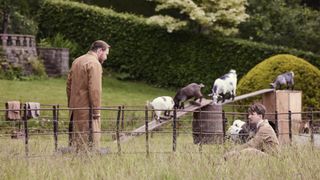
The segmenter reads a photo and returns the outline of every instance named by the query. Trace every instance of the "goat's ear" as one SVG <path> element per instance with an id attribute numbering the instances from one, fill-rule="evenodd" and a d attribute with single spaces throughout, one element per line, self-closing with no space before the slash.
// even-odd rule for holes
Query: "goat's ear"
<path id="1" fill-rule="evenodd" d="M 214 95 L 212 93 L 207 95 L 210 96 L 210 97 Z"/>

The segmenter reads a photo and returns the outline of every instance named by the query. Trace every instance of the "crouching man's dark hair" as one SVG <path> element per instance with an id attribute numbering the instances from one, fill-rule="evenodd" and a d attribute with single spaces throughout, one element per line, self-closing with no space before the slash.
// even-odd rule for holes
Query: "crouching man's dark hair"
<path id="1" fill-rule="evenodd" d="M 262 118 L 264 118 L 266 110 L 266 107 L 263 105 L 259 103 L 256 103 L 252 105 L 248 108 L 248 113 L 251 114 L 253 114 L 255 112 L 260 115 L 262 115 Z"/>

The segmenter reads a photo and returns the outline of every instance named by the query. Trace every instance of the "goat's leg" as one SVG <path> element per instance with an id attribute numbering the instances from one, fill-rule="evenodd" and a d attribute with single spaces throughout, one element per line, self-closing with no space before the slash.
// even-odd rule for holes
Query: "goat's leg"
<path id="1" fill-rule="evenodd" d="M 231 94 L 232 100 L 233 102 L 235 97 L 234 91 L 233 89 L 232 92 L 232 96 Z"/>
<path id="2" fill-rule="evenodd" d="M 162 118 L 158 117 L 158 122 L 161 123 L 161 119 Z"/>
<path id="3" fill-rule="evenodd" d="M 181 109 L 184 109 L 184 102 L 181 102 Z"/>
<path id="4" fill-rule="evenodd" d="M 225 101 L 225 95 L 222 95 L 222 103 L 226 102 Z"/>

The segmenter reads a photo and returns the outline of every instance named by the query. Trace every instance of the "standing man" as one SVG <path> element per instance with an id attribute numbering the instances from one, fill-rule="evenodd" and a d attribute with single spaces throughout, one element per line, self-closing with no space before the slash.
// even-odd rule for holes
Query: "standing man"
<path id="1" fill-rule="evenodd" d="M 251 105 L 248 109 L 249 118 L 249 122 L 251 127 L 255 127 L 255 134 L 251 140 L 250 140 L 246 143 L 225 154 L 225 159 L 227 159 L 233 156 L 236 156 L 247 153 L 252 154 L 264 155 L 271 154 L 275 155 L 278 151 L 279 142 L 277 138 L 276 134 L 274 130 L 269 123 L 267 119 L 264 119 L 264 117 L 266 110 L 265 106 L 259 103 L 258 103 Z"/>
<path id="2" fill-rule="evenodd" d="M 81 108 L 79 109 L 70 109 L 70 122 L 69 126 L 70 136 L 69 134 L 70 145 L 76 148 L 77 151 L 85 150 L 89 144 L 89 126 L 90 112 L 89 108 L 92 107 L 93 109 L 92 117 L 93 141 L 92 148 L 99 149 L 100 145 L 101 129 L 100 114 L 102 86 L 102 64 L 107 58 L 109 51 L 110 46 L 105 42 L 101 40 L 96 40 L 98 41 L 93 42 L 88 53 L 79 57 L 73 61 L 69 75 L 68 73 L 67 88 L 68 108 Z"/>

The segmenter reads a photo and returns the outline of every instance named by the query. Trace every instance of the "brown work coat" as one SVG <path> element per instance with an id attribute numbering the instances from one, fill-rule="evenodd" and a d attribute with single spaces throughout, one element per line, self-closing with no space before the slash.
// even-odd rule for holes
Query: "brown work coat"
<path id="1" fill-rule="evenodd" d="M 68 108 L 88 108 L 92 106 L 94 108 L 100 108 L 101 104 L 102 82 L 102 67 L 96 55 L 90 51 L 88 53 L 82 56 L 77 58 L 72 64 L 71 70 L 68 75 L 67 86 Z M 70 122 L 72 122 L 72 130 L 74 133 L 71 137 L 71 144 L 75 145 L 78 148 L 83 148 L 83 144 L 88 144 L 89 120 L 90 116 L 89 114 L 89 110 L 70 110 Z M 100 118 L 98 118 L 93 120 L 93 132 L 100 132 L 101 128 Z M 95 146 L 99 148 L 100 138 L 100 133 L 93 133 L 93 141 Z M 100 114 L 100 110 L 94 109 L 92 114 Z"/>
<path id="2" fill-rule="evenodd" d="M 268 154 L 277 153 L 278 151 L 279 142 L 275 132 L 268 122 L 268 120 L 263 120 L 258 126 L 256 130 L 256 133 L 253 138 L 246 143 L 239 147 L 238 150 L 241 150 L 247 148 L 254 148 L 260 150 L 260 151 L 268 153 Z"/>

